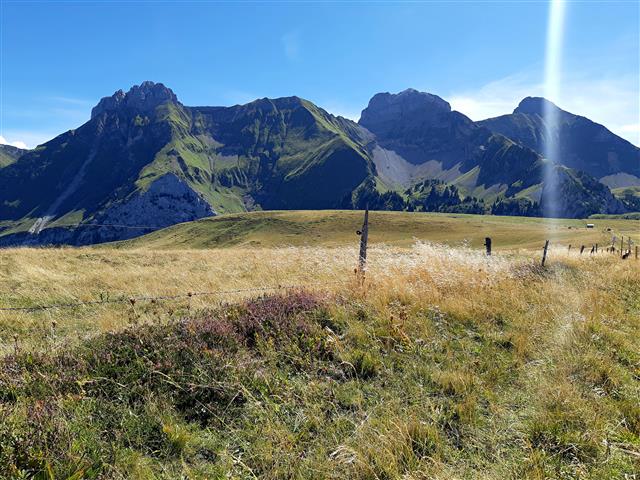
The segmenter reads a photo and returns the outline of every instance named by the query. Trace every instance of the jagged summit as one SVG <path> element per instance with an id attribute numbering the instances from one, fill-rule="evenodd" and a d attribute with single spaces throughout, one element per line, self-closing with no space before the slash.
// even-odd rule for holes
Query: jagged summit
<path id="1" fill-rule="evenodd" d="M 177 97 L 172 90 L 161 83 L 155 83 L 151 81 L 146 81 L 139 85 L 135 85 L 126 93 L 122 90 L 116 91 L 112 96 L 102 98 L 98 104 L 92 109 L 91 118 L 94 118 L 104 112 L 116 110 L 123 107 L 139 111 L 146 111 L 151 110 L 160 105 L 167 102 L 178 102 Z"/>

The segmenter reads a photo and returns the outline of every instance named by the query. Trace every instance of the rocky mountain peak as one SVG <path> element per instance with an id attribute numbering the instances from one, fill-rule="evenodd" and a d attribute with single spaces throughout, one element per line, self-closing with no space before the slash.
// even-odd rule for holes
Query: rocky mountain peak
<path id="1" fill-rule="evenodd" d="M 563 111 L 552 102 L 542 97 L 526 97 L 520 102 L 518 106 L 513 113 L 530 114 L 536 114 L 542 117 L 546 108 L 555 109 L 559 111 Z"/>
<path id="2" fill-rule="evenodd" d="M 102 98 L 98 104 L 92 110 L 91 119 L 106 111 L 111 111 L 124 108 L 142 112 L 149 111 L 164 103 L 171 102 L 178 103 L 177 97 L 172 90 L 161 83 L 155 83 L 150 81 L 146 81 L 139 85 L 135 85 L 126 93 L 121 90 L 116 91 L 112 96 Z"/>
<path id="3" fill-rule="evenodd" d="M 386 93 L 378 93 L 371 98 L 367 107 L 363 110 L 359 123 L 372 132 L 377 134 L 390 128 L 398 121 L 418 120 L 422 123 L 438 123 L 443 116 L 448 116 L 451 112 L 450 104 L 438 96 L 416 90 L 410 88 L 396 94 Z"/>
<path id="4" fill-rule="evenodd" d="M 387 93 L 378 93 L 372 97 L 362 115 L 363 119 L 372 114 L 378 114 L 387 111 L 395 113 L 405 113 L 418 110 L 423 111 L 451 111 L 451 107 L 449 103 L 437 96 L 429 93 L 419 91 L 412 88 L 409 88 L 396 94 Z"/>

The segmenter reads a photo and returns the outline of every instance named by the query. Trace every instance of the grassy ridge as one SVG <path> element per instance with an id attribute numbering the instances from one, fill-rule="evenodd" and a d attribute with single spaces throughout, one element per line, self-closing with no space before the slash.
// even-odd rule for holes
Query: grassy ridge
<path id="1" fill-rule="evenodd" d="M 418 240 L 457 245 L 464 241 L 476 248 L 481 248 L 487 235 L 492 237 L 495 249 L 540 248 L 546 238 L 552 238 L 555 244 L 579 246 L 598 243 L 602 246 L 609 244 L 613 234 L 631 236 L 636 242 L 640 242 L 640 222 L 615 219 L 580 220 L 564 219 L 547 220 L 538 218 L 477 215 L 395 212 L 370 212 L 370 242 L 407 246 Z M 211 248 L 237 246 L 257 247 L 316 245 L 325 246 L 349 245 L 357 242 L 356 231 L 362 226 L 362 211 L 329 211 L 271 211 L 224 215 L 170 227 L 134 240 L 120 243 L 118 247 L 163 249 L 186 248 Z M 596 224 L 593 229 L 586 229 L 587 222 Z"/>
<path id="2" fill-rule="evenodd" d="M 17 478 L 38 474 L 45 478 L 213 478 L 405 479 L 448 478 L 518 479 L 569 478 L 581 479 L 628 478 L 640 467 L 640 379 L 640 288 L 637 263 L 609 255 L 590 257 L 568 256 L 565 249 L 552 250 L 548 269 L 541 269 L 525 252 L 486 257 L 476 250 L 421 244 L 408 249 L 372 248 L 366 288 L 329 284 L 329 279 L 350 281 L 355 249 L 294 248 L 251 251 L 247 249 L 166 252 L 67 250 L 36 252 L 57 262 L 58 278 L 43 278 L 58 295 L 68 294 L 74 271 L 86 285 L 92 274 L 82 267 L 102 262 L 105 272 L 103 283 L 115 282 L 126 271 L 125 287 L 185 282 L 181 275 L 186 267 L 199 278 L 216 279 L 216 260 L 254 279 L 297 282 L 311 277 L 328 282 L 319 292 L 298 291 L 230 305 L 134 305 L 119 313 L 129 319 L 114 331 L 72 341 L 73 331 L 49 326 L 50 317 L 42 316 L 43 339 L 31 345 L 21 341 L 0 360 L 0 477 Z M 0 271 L 38 278 L 37 270 L 14 273 L 19 256 L 11 257 Z"/>

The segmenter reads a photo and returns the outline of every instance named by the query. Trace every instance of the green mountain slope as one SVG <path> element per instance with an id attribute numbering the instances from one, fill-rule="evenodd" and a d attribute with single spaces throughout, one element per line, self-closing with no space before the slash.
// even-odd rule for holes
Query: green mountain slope
<path id="1" fill-rule="evenodd" d="M 175 223 L 222 213 L 264 208 L 333 208 L 367 178 L 374 175 L 374 169 L 363 148 L 343 130 L 344 122 L 312 104 L 297 97 L 258 100 L 246 105 L 227 108 L 184 107 L 171 90 L 160 84 L 145 82 L 126 93 L 119 91 L 103 100 L 93 109 L 91 120 L 76 130 L 67 132 L 23 156 L 16 162 L 3 168 L 0 178 L 0 231 L 5 237 L 0 243 L 91 243 L 125 238 Z M 81 223 L 79 228 L 66 226 Z"/>
<path id="2" fill-rule="evenodd" d="M 92 111 L 90 120 L 75 130 L 68 131 L 33 150 L 11 156 L 0 169 L 0 245 L 85 244 L 126 239 L 167 226 L 217 214 L 266 209 L 325 209 L 369 206 L 374 209 L 430 209 L 433 202 L 426 199 L 427 191 L 410 189 L 430 178 L 450 185 L 445 211 L 483 212 L 535 215 L 545 200 L 542 157 L 533 150 L 471 121 L 438 97 L 413 90 L 373 96 L 359 123 L 331 115 L 309 101 L 297 97 L 265 98 L 232 107 L 188 107 L 181 104 L 174 93 L 162 84 L 146 82 L 102 99 Z M 620 213 L 626 210 L 620 202 L 588 175 L 556 167 L 556 175 L 563 192 L 559 214 L 566 216 Z"/>
<path id="3" fill-rule="evenodd" d="M 27 152 L 27 150 L 16 147 L 10 145 L 0 144 L 0 168 L 7 166 L 15 162 L 22 155 Z"/>

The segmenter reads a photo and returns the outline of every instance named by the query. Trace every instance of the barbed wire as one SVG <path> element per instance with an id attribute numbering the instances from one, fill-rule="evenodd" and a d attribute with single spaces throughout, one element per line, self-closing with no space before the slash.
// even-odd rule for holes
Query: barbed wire
<path id="1" fill-rule="evenodd" d="M 133 305 L 138 302 L 149 301 L 164 301 L 203 296 L 221 296 L 242 293 L 254 293 L 281 290 L 288 290 L 310 288 L 321 286 L 347 284 L 351 282 L 347 281 L 334 281 L 332 282 L 320 282 L 304 284 L 294 284 L 244 288 L 240 289 L 210 291 L 190 292 L 177 294 L 153 296 L 147 295 L 135 295 L 109 299 L 50 304 L 19 307 L 0 307 L 0 312 L 31 312 L 55 309 L 74 308 L 86 306 L 93 306 L 107 304 L 129 303 Z"/>

